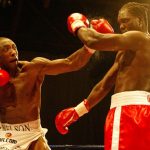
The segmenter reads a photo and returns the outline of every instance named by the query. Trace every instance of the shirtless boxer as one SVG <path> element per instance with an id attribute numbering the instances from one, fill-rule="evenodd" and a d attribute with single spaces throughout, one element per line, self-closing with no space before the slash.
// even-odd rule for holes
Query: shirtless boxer
<path id="1" fill-rule="evenodd" d="M 141 3 L 133 2 L 129 2 L 122 6 L 118 14 L 118 21 L 122 34 L 103 34 L 96 32 L 85 25 L 83 20 L 77 19 L 80 17 L 75 17 L 72 13 L 68 18 L 68 20 L 75 20 L 67 24 L 71 27 L 73 33 L 86 45 L 91 48 L 98 50 L 118 51 L 118 54 L 116 55 L 116 59 L 113 65 L 103 78 L 93 89 L 87 98 L 75 107 L 70 108 L 62 110 L 56 117 L 55 124 L 56 122 L 56 127 L 61 134 L 65 134 L 68 132 L 68 128 L 71 124 L 79 119 L 83 115 L 88 112 L 99 102 L 106 96 L 111 89 L 115 86 L 114 93 L 115 93 L 112 97 L 110 110 L 107 115 L 105 127 L 105 141 L 104 145 L 106 150 L 149 150 L 150 148 L 150 80 L 150 35 L 148 32 L 148 17 L 149 5 Z"/>
<path id="2" fill-rule="evenodd" d="M 92 55 L 94 51 L 88 48 L 83 46 L 82 48 L 78 50 L 68 57 L 63 59 L 50 60 L 45 58 L 39 57 L 34 58 L 31 62 L 27 61 L 18 61 L 18 53 L 16 45 L 12 40 L 4 37 L 0 37 L 0 68 L 1 66 L 0 75 L 0 120 L 0 150 L 48 150 L 50 149 L 45 138 L 46 131 L 48 130 L 41 127 L 40 117 L 41 99 L 41 88 L 45 75 L 56 75 L 64 73 L 78 70 L 84 66 L 88 62 Z M 7 75 L 10 75 L 10 80 L 5 83 L 5 81 L 9 79 Z M 7 71 L 8 74 L 6 74 L 2 71 Z M 5 80 L 4 82 L 1 80 Z"/>

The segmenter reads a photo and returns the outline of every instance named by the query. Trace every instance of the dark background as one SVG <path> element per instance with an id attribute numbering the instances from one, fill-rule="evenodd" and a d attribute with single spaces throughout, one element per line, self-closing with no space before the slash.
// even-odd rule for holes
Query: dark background
<path id="1" fill-rule="evenodd" d="M 124 3 L 129 2 L 129 0 L 0 0 L 0 36 L 5 36 L 10 38 L 16 42 L 18 48 L 20 59 L 29 60 L 37 56 L 42 56 L 50 59 L 54 59 L 66 57 L 81 47 L 82 45 L 78 38 L 74 36 L 67 30 L 66 21 L 69 15 L 74 12 L 79 12 L 85 15 L 89 18 L 98 17 L 103 17 L 107 18 L 115 31 L 119 33 L 117 21 L 117 13 L 119 9 Z M 105 99 L 96 106 L 93 110 L 71 126 L 69 134 L 65 135 L 60 135 L 56 130 L 54 123 L 55 117 L 58 112 L 66 107 L 75 106 L 85 98 L 87 97 L 93 87 L 103 76 L 110 67 L 114 61 L 115 53 L 111 52 L 97 52 L 93 56 L 88 64 L 84 68 L 79 71 L 53 76 L 46 76 L 42 89 L 42 101 L 41 116 L 42 126 L 48 128 L 47 137 L 49 144 L 84 144 L 82 145 L 90 144 L 103 145 L 103 131 L 105 119 L 110 105 L 110 98 L 113 93 L 113 89 Z M 150 3 L 150 0 L 134 0 L 137 2 L 146 2 Z"/>

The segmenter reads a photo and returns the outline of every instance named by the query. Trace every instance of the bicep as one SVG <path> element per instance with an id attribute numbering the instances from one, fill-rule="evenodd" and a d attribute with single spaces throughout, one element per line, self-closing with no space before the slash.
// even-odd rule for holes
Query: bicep
<path id="1" fill-rule="evenodd" d="M 119 34 L 118 36 L 114 37 L 114 44 L 115 46 L 117 51 L 120 50 L 124 51 L 126 50 L 130 50 L 128 49 L 135 51 L 141 49 L 143 47 L 143 43 L 145 43 L 144 40 L 145 42 L 145 37 L 144 33 L 137 31 L 131 31 L 127 32 L 123 34 Z"/>
<path id="2" fill-rule="evenodd" d="M 96 40 L 93 40 L 93 43 L 95 43 L 95 49 L 99 50 L 110 51 L 118 51 L 122 50 L 125 51 L 123 50 L 133 49 L 133 41 L 134 41 L 136 40 L 132 37 L 127 35 L 121 34 L 99 34 L 101 35 L 97 36 Z"/>
<path id="3" fill-rule="evenodd" d="M 70 69 L 68 69 L 69 67 L 69 63 L 70 63 L 68 59 L 62 59 L 50 60 L 46 58 L 40 57 L 33 59 L 33 61 L 32 61 L 36 70 L 36 68 L 39 69 L 40 69 L 40 73 L 46 75 L 54 75 L 59 74 L 64 72 L 68 72 L 66 71 Z"/>

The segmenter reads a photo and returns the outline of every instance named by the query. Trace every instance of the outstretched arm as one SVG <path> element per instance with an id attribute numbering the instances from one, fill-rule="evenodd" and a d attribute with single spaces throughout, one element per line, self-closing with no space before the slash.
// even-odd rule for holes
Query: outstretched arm
<path id="1" fill-rule="evenodd" d="M 78 50 L 69 56 L 70 57 L 60 59 L 52 60 L 47 59 L 42 57 L 38 57 L 32 60 L 33 65 L 35 69 L 40 69 L 40 73 L 44 75 L 54 75 L 68 72 L 75 71 L 80 69 L 87 64 L 87 63 L 95 51 L 85 46 L 84 46 Z"/>

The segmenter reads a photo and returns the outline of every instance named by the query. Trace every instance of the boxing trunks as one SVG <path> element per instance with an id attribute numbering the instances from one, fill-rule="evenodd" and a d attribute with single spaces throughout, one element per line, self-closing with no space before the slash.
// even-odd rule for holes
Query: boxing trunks
<path id="1" fill-rule="evenodd" d="M 150 150 L 150 93 L 145 91 L 126 91 L 128 92 L 123 92 L 112 95 L 111 102 L 111 106 L 106 119 L 105 126 L 105 136 L 104 140 L 105 144 L 105 150 Z"/>
<path id="2" fill-rule="evenodd" d="M 28 122 L 17 124 L 0 123 L 0 150 L 27 150 L 31 143 L 36 140 L 40 137 L 44 137 L 46 144 L 47 142 L 45 138 L 45 135 L 47 131 L 47 129 L 43 128 L 41 128 L 40 119 L 37 120 Z"/>

